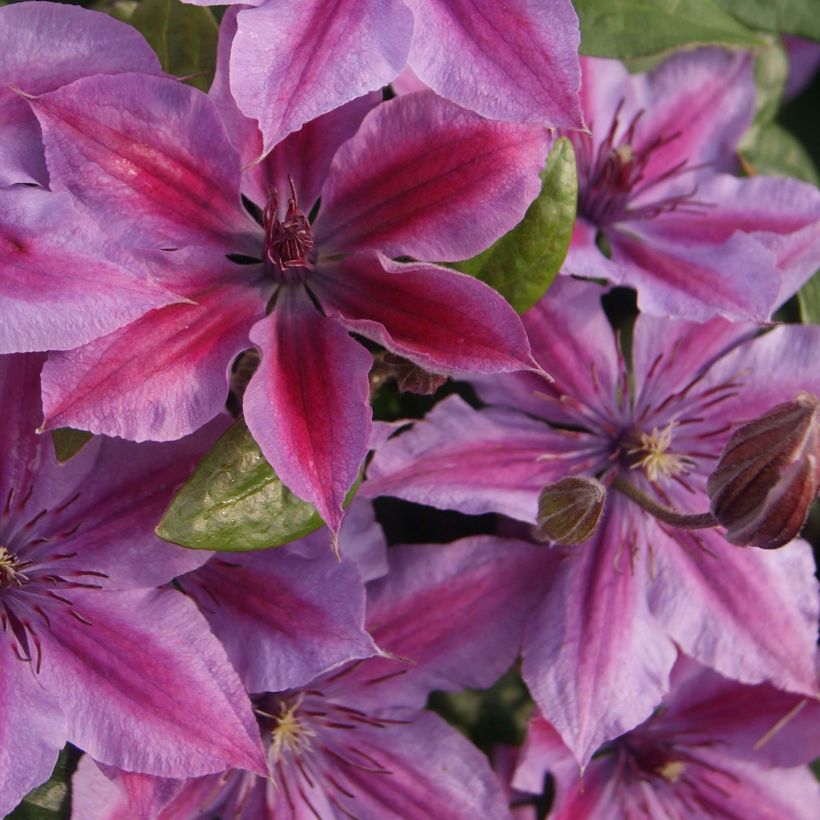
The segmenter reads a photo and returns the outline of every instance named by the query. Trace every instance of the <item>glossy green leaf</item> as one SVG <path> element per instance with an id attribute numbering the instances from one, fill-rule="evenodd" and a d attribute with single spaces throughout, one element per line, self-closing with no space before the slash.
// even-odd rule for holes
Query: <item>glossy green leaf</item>
<path id="1" fill-rule="evenodd" d="M 764 41 L 721 8 L 715 0 L 574 0 L 574 6 L 580 20 L 581 30 L 581 53 L 594 56 L 623 58 L 647 56 L 694 44 L 716 44 L 741 47 L 761 46 Z"/>
<path id="2" fill-rule="evenodd" d="M 522 312 L 538 302 L 554 280 L 566 255 L 571 239 L 575 216 L 578 190 L 574 151 L 571 142 L 566 138 L 560 138 L 552 147 L 544 173 L 541 192 L 531 205 L 522 221 L 511 231 L 484 252 L 473 258 L 455 265 L 457 269 L 476 277 L 490 285 L 503 295 L 517 311 Z"/>
<path id="3" fill-rule="evenodd" d="M 177 0 L 141 0 L 128 22 L 139 30 L 156 52 L 165 71 L 177 77 L 188 78 L 189 83 L 202 90 L 207 90 L 212 82 L 216 64 L 216 53 L 218 34 L 218 26 L 209 8 L 187 4 Z"/>
<path id="4" fill-rule="evenodd" d="M 814 0 L 716 0 L 721 7 L 740 21 L 753 28 L 767 31 L 794 34 L 816 40 L 820 39 L 820 10 Z"/>
<path id="5" fill-rule="evenodd" d="M 797 294 L 801 317 L 802 321 L 807 324 L 820 324 L 820 270 L 803 287 Z"/>
<path id="6" fill-rule="evenodd" d="M 222 551 L 245 551 L 280 546 L 307 535 L 324 524 L 313 506 L 299 499 L 287 489 L 267 462 L 243 421 L 239 420 L 219 439 L 175 497 L 156 529 L 157 534 L 165 540 L 189 548 Z"/>
<path id="7" fill-rule="evenodd" d="M 58 461 L 63 462 L 67 461 L 79 452 L 82 448 L 93 436 L 90 432 L 68 428 L 58 428 L 51 432 L 53 444 Z"/>
<path id="8" fill-rule="evenodd" d="M 753 140 L 749 144 L 745 139 L 740 154 L 747 173 L 756 174 L 794 177 L 816 185 L 820 183 L 820 178 L 811 158 L 801 142 L 788 131 L 776 123 L 771 123 L 757 131 Z"/>

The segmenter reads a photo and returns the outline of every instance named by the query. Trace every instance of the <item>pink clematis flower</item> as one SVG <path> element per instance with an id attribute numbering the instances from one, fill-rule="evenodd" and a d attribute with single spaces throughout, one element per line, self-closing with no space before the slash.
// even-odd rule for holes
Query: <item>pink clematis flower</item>
<path id="1" fill-rule="evenodd" d="M 523 317 L 537 358 L 549 356 L 554 385 L 539 384 L 525 375 L 476 380 L 479 396 L 491 406 L 477 412 L 456 396 L 441 402 L 426 419 L 378 449 L 361 492 L 371 496 L 384 494 L 473 514 L 496 511 L 524 522 L 536 522 L 540 489 L 568 475 L 597 475 L 605 485 L 626 481 L 654 500 L 693 515 L 710 509 L 705 483 L 733 429 L 804 389 L 816 392 L 820 384 L 820 327 L 782 326 L 756 336 L 756 327 L 715 319 L 703 325 L 640 315 L 635 326 L 630 377 L 599 302 L 597 286 L 562 278 L 543 301 Z M 815 693 L 814 651 L 817 633 L 818 599 L 811 549 L 797 540 L 775 552 L 732 546 L 716 529 L 684 530 L 664 524 L 611 486 L 600 525 L 591 539 L 572 547 L 555 546 L 553 569 L 544 576 L 544 596 L 525 634 L 523 676 L 541 710 L 583 765 L 600 745 L 646 720 L 666 692 L 677 647 L 725 676 L 748 683 L 767 681 L 794 692 Z"/>
<path id="2" fill-rule="evenodd" d="M 367 376 L 372 356 L 348 331 L 363 335 L 428 369 L 445 374 L 503 372 L 533 366 L 521 321 L 499 295 L 475 279 L 425 262 L 399 263 L 389 257 L 450 260 L 472 256 L 517 223 L 537 192 L 549 141 L 543 129 L 489 122 L 428 93 L 393 100 L 364 115 L 373 102 L 353 103 L 287 139 L 254 174 L 266 178 L 267 200 L 262 199 L 263 225 L 256 224 L 241 206 L 239 157 L 226 135 L 214 103 L 198 91 L 169 80 L 147 76 L 90 77 L 30 101 L 43 129 L 53 188 L 67 191 L 114 237 L 133 246 L 168 250 L 161 284 L 189 302 L 155 310 L 123 329 L 78 350 L 51 356 L 42 376 L 46 427 L 66 425 L 138 440 L 169 440 L 188 434 L 218 413 L 226 398 L 227 373 L 236 354 L 256 344 L 262 360 L 244 396 L 245 419 L 269 462 L 293 493 L 313 503 L 334 531 L 338 530 L 344 499 L 366 454 L 370 425 Z M 307 218 L 321 197 L 321 210 L 313 223 Z"/>
<path id="3" fill-rule="evenodd" d="M 519 790 L 540 794 L 547 771 L 555 778 L 555 798 L 550 816 L 558 820 L 592 820 L 609 817 L 651 818 L 670 817 L 790 818 L 810 820 L 820 814 L 820 785 L 806 765 L 820 753 L 820 706 L 816 703 L 775 689 L 768 685 L 746 686 L 730 681 L 682 656 L 673 669 L 671 691 L 657 711 L 640 726 L 601 747 L 581 778 L 577 763 L 556 732 L 541 715 L 532 720 L 512 783 Z"/>
<path id="4" fill-rule="evenodd" d="M 321 0 L 303 0 L 298 4 L 283 0 L 258 0 L 248 3 L 230 0 L 229 5 L 253 6 L 228 17 L 230 25 L 239 24 L 230 57 L 230 88 L 244 114 L 257 120 L 264 135 L 264 153 L 307 122 L 347 102 L 389 84 L 407 66 L 438 94 L 490 119 L 578 128 L 582 125 L 578 94 L 580 75 L 578 60 L 579 34 L 577 18 L 569 0 L 509 0 L 502 4 L 489 0 L 343 0 L 330 4 Z M 214 5 L 218 0 L 186 0 L 201 5 Z"/>
<path id="5" fill-rule="evenodd" d="M 764 319 L 815 272 L 820 258 L 820 194 L 814 186 L 791 179 L 760 177 L 741 179 L 732 175 L 738 165 L 735 149 L 754 116 L 753 60 L 747 55 L 710 49 L 675 55 L 647 75 L 632 75 L 616 60 L 583 59 L 582 103 L 591 134 L 566 132 L 575 145 L 579 172 L 578 219 L 563 273 L 602 278 L 636 287 L 643 311 L 701 321 L 717 315 L 735 319 Z M 611 258 L 601 251 L 600 244 L 608 246 Z"/>
<path id="6" fill-rule="evenodd" d="M 165 544 L 153 535 L 152 526 L 174 490 L 224 425 L 219 420 L 193 437 L 164 447 L 95 440 L 64 465 L 56 461 L 50 436 L 34 435 L 40 416 L 39 377 L 43 356 L 0 356 L 0 392 L 15 399 L 6 403 L 0 426 L 0 762 L 0 813 L 7 814 L 31 788 L 48 778 L 61 748 L 68 740 L 107 764 L 167 777 L 201 775 L 233 766 L 263 772 L 264 760 L 248 699 L 223 649 L 192 602 L 174 590 L 156 590 L 156 586 L 194 568 L 208 557 Z"/>
<path id="7" fill-rule="evenodd" d="M 389 550 L 390 572 L 368 588 L 367 622 L 375 640 L 390 656 L 362 660 L 316 679 L 301 688 L 254 696 L 261 734 L 268 750 L 269 779 L 240 772 L 176 782 L 104 769 L 109 780 L 86 758 L 74 780 L 74 814 L 83 818 L 147 817 L 180 820 L 197 811 L 205 818 L 312 817 L 387 817 L 506 818 L 506 801 L 485 757 L 453 729 L 423 708 L 431 689 L 455 690 L 465 686 L 486 687 L 505 671 L 518 651 L 522 626 L 538 595 L 539 571 L 546 561 L 543 550 L 521 542 L 478 537 L 449 545 L 398 547 Z M 528 574 L 516 572 L 517 563 L 530 569 Z"/>

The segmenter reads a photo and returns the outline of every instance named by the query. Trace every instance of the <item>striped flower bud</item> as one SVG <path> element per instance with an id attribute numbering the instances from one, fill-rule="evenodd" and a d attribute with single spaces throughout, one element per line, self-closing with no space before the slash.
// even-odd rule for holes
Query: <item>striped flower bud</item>
<path id="1" fill-rule="evenodd" d="M 597 528 L 605 505 L 606 489 L 598 480 L 588 477 L 569 477 L 544 487 L 539 495 L 539 506 L 536 526 L 533 532 L 535 538 L 542 541 L 553 541 L 568 545 L 580 543 L 590 538 Z"/>
<path id="2" fill-rule="evenodd" d="M 733 544 L 771 549 L 783 546 L 799 534 L 808 516 L 810 508 L 820 489 L 820 403 L 815 395 L 801 392 L 791 401 L 778 405 L 757 419 L 739 428 L 727 442 L 716 469 L 707 480 L 707 491 L 711 501 L 711 512 L 727 530 L 726 537 Z"/>

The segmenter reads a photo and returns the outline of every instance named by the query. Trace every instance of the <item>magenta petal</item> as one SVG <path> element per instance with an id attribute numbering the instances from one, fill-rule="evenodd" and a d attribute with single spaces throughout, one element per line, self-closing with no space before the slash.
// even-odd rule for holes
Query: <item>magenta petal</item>
<path id="1" fill-rule="evenodd" d="M 517 224 L 540 189 L 539 173 L 544 166 L 550 140 L 546 129 L 488 121 L 438 97 L 431 91 L 399 97 L 375 108 L 365 119 L 357 134 L 339 149 L 322 192 L 322 208 L 315 224 L 316 240 L 323 254 L 370 249 L 383 251 L 389 256 L 407 255 L 423 260 L 448 261 L 472 257 Z"/>
<path id="2" fill-rule="evenodd" d="M 164 776 L 189 777 L 236 767 L 264 773 L 266 768 L 257 727 L 246 695 L 223 650 L 192 603 L 175 591 L 139 591 L 125 592 L 71 591 L 73 606 L 91 625 L 69 616 L 52 617 L 50 630 L 43 635 L 43 662 L 40 679 L 49 690 L 58 692 L 68 723 L 68 738 L 101 762 L 131 770 Z"/>
<path id="3" fill-rule="evenodd" d="M 258 268 L 239 267 L 203 251 L 180 251 L 167 255 L 167 263 L 191 278 L 186 282 L 175 281 L 175 288 L 195 303 L 169 306 L 149 313 L 122 329 L 74 351 L 52 354 L 43 372 L 43 398 L 47 428 L 68 426 L 135 440 L 172 440 L 192 432 L 220 412 L 227 397 L 229 367 L 234 357 L 249 346 L 248 329 L 263 314 L 266 300 L 266 284 L 260 280 L 254 282 Z"/>
<path id="4" fill-rule="evenodd" d="M 638 560 L 631 568 L 629 550 L 641 523 L 623 499 L 610 496 L 607 517 L 594 539 L 574 549 L 558 568 L 548 593 L 527 627 L 523 657 L 523 677 L 544 716 L 555 727 L 582 767 L 586 765 L 601 744 L 625 732 L 649 717 L 668 689 L 669 674 L 676 659 L 676 648 L 647 607 L 645 590 L 649 580 L 646 562 Z"/>
<path id="5" fill-rule="evenodd" d="M 526 334 L 519 318 L 505 300 L 489 286 L 467 275 L 433 265 L 421 263 L 399 264 L 378 253 L 359 253 L 322 266 L 311 283 L 329 315 L 338 316 L 346 327 L 415 362 L 425 369 L 442 374 L 491 373 L 515 371 L 533 366 Z"/>
<path id="6" fill-rule="evenodd" d="M 338 0 L 330 4 L 323 0 L 304 0 L 298 5 L 286 0 L 270 0 L 260 7 L 241 11 L 230 64 L 231 88 L 240 108 L 249 116 L 257 119 L 264 134 L 265 150 L 269 150 L 289 133 L 298 129 L 306 122 L 368 92 L 384 86 L 400 72 L 406 61 L 413 27 L 412 15 L 401 0 Z"/>
<path id="7" fill-rule="evenodd" d="M 240 206 L 239 191 L 239 159 L 224 130 L 213 102 L 198 90 L 171 79 L 132 74 L 92 76 L 30 101 L 41 124 L 53 189 L 70 191 L 107 231 L 125 244 L 156 248 L 167 248 L 211 244 L 228 251 L 258 252 L 262 235 L 255 244 L 247 238 L 258 229 Z"/>
<path id="8" fill-rule="evenodd" d="M 539 491 L 546 484 L 561 478 L 576 464 L 580 434 L 554 432 L 542 422 L 530 418 L 523 413 L 500 409 L 477 411 L 457 396 L 451 396 L 438 403 L 424 420 L 416 422 L 412 429 L 395 437 L 379 447 L 368 468 L 368 478 L 360 492 L 370 497 L 386 495 L 445 509 L 453 509 L 470 514 L 497 512 L 531 523 L 535 521 Z"/>
<path id="9" fill-rule="evenodd" d="M 415 27 L 409 63 L 420 79 L 441 95 L 490 119 L 535 123 L 574 128 L 583 125 L 578 94 L 580 82 L 578 19 L 569 0 L 553 0 L 546 7 L 543 0 L 508 0 L 502 4 L 489 0 L 406 0 L 414 13 Z"/>
<path id="10" fill-rule="evenodd" d="M 348 661 L 372 656 L 378 651 L 364 628 L 365 597 L 363 584 L 354 566 L 348 562 L 340 563 L 327 548 L 326 531 L 324 549 L 320 558 L 307 559 L 284 550 L 271 550 L 253 554 L 238 554 L 226 559 L 214 557 L 206 565 L 181 579 L 187 593 L 198 602 L 214 633 L 222 642 L 235 669 L 249 692 L 279 691 L 300 686 Z"/>
<path id="11" fill-rule="evenodd" d="M 40 686 L 33 675 L 30 664 L 17 660 L 5 640 L 0 650 L 0 815 L 7 816 L 30 790 L 48 779 L 67 737 L 65 721 L 56 698 Z"/>
<path id="12" fill-rule="evenodd" d="M 338 531 L 342 516 L 342 502 L 357 476 L 366 452 L 370 429 L 370 409 L 368 403 L 368 376 L 372 356 L 351 338 L 340 322 L 326 318 L 318 312 L 302 288 L 285 286 L 279 291 L 275 308 L 271 314 L 254 325 L 249 336 L 261 351 L 262 361 L 244 396 L 245 418 L 252 434 L 275 471 L 289 489 L 301 498 L 313 503 L 332 530 Z"/>
<path id="13" fill-rule="evenodd" d="M 148 311 L 181 300 L 149 278 L 152 268 L 143 260 L 116 252 L 93 222 L 76 211 L 66 194 L 53 194 L 30 187 L 16 187 L 0 191 L 0 313 L 4 317 L 0 327 L 0 353 L 37 350 L 61 350 L 76 347 L 117 329 Z"/>
<path id="14" fill-rule="evenodd" d="M 367 623 L 379 647 L 409 662 L 397 675 L 395 660 L 372 661 L 361 667 L 366 679 L 378 678 L 380 668 L 397 676 L 390 683 L 391 704 L 422 707 L 431 689 L 454 691 L 465 687 L 486 688 L 510 666 L 519 651 L 523 629 L 542 592 L 554 558 L 542 548 L 516 540 L 477 536 L 446 545 L 414 545 L 389 549 L 390 574 L 368 587 Z M 357 698 L 368 697 L 371 687 L 361 686 Z M 371 697 L 384 697 L 377 690 Z"/>

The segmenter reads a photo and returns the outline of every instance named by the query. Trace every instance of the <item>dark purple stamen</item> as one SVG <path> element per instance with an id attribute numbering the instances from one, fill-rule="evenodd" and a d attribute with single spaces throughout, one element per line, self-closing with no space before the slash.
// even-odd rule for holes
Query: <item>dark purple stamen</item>
<path id="1" fill-rule="evenodd" d="M 265 248 L 264 259 L 269 270 L 279 281 L 304 280 L 305 272 L 314 269 L 314 241 L 310 224 L 306 214 L 297 206 L 297 198 L 293 179 L 289 176 L 289 182 L 291 194 L 284 219 L 280 219 L 278 193 L 275 188 L 270 190 L 268 202 L 263 213 L 263 222 L 265 234 Z"/>

